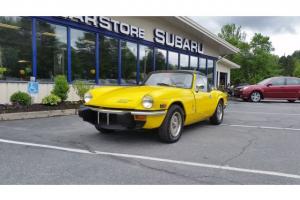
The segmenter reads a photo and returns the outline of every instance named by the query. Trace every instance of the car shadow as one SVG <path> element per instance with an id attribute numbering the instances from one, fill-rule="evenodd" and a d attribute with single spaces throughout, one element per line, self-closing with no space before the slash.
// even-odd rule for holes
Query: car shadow
<path id="1" fill-rule="evenodd" d="M 154 130 L 138 130 L 122 131 L 118 131 L 110 133 L 105 133 L 107 134 L 96 132 L 89 136 L 89 140 L 101 140 L 102 142 L 117 143 L 127 144 L 144 143 L 142 144 L 148 143 L 152 145 L 153 145 L 153 143 L 161 144 L 165 144 L 164 142 L 160 140 L 157 129 L 152 129 Z M 200 129 L 205 126 L 210 125 L 209 121 L 207 120 L 208 121 L 203 121 L 190 125 L 184 127 L 182 137 L 191 136 L 191 134 L 199 134 L 193 130 Z"/>
<path id="2" fill-rule="evenodd" d="M 285 103 L 293 105 L 294 104 L 300 104 L 300 101 L 299 100 L 294 102 L 289 102 L 286 100 L 271 100 L 267 99 L 269 100 L 262 100 L 259 102 L 257 103 Z M 230 99 L 229 100 L 233 102 L 241 102 L 248 103 L 252 103 L 256 104 L 256 103 L 248 101 L 245 101 L 239 98 L 234 97 L 230 97 Z"/>

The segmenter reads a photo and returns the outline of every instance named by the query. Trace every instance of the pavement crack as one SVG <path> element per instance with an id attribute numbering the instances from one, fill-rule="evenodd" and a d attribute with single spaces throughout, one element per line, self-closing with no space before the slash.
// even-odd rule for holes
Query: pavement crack
<path id="1" fill-rule="evenodd" d="M 222 162 L 221 165 L 225 166 L 226 165 L 233 160 L 234 160 L 243 155 L 247 150 L 258 138 L 257 136 L 251 135 L 253 137 L 247 141 L 247 144 L 242 147 L 241 151 L 238 152 L 238 153 Z"/>
<path id="2" fill-rule="evenodd" d="M 156 171 L 169 174 L 169 175 L 173 175 L 177 177 L 183 178 L 194 182 L 198 184 L 211 184 L 210 182 L 206 182 L 202 181 L 195 177 L 190 176 L 176 172 L 169 170 L 156 167 L 150 166 L 145 164 L 140 161 L 133 159 L 135 160 L 124 159 L 126 158 L 121 158 L 113 156 L 108 156 L 114 159 L 119 161 L 126 162 L 128 164 L 137 166 L 142 167 L 147 169 Z"/>

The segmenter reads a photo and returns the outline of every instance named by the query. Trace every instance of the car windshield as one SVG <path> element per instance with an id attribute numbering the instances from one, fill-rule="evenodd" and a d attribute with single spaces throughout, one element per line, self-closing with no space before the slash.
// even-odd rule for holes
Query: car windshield
<path id="1" fill-rule="evenodd" d="M 145 82 L 144 85 L 156 85 L 167 86 L 183 88 L 190 88 L 192 87 L 193 75 L 190 73 L 181 73 L 163 72 L 161 73 L 155 73 L 151 74 Z"/>
<path id="2" fill-rule="evenodd" d="M 265 85 L 270 82 L 271 78 L 267 78 L 269 79 L 266 79 L 258 83 L 258 85 Z"/>

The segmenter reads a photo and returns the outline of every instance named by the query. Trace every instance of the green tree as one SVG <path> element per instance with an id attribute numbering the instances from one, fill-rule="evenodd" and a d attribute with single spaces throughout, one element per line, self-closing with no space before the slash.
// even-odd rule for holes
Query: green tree
<path id="1" fill-rule="evenodd" d="M 233 84 L 241 83 L 245 82 L 250 83 L 255 83 L 269 77 L 277 75 L 280 73 L 280 70 L 278 62 L 279 59 L 278 56 L 273 55 L 272 52 L 274 49 L 270 40 L 270 38 L 259 33 L 257 33 L 251 38 L 250 43 L 246 42 L 246 34 L 242 31 L 241 26 L 237 26 L 233 24 L 227 24 L 222 27 L 221 31 L 218 35 L 225 40 L 239 48 L 240 52 L 237 54 L 225 57 L 240 65 L 242 67 L 239 69 L 233 70 L 231 79 Z"/>
<path id="2" fill-rule="evenodd" d="M 234 24 L 227 24 L 223 26 L 221 30 L 221 33 L 218 34 L 219 37 L 236 46 L 239 46 L 240 42 L 241 42 L 245 41 L 246 37 L 246 33 L 241 31 L 241 26 L 237 26 Z"/>
<path id="3" fill-rule="evenodd" d="M 293 76 L 300 77 L 300 59 L 296 59 L 294 63 L 294 69 Z"/>

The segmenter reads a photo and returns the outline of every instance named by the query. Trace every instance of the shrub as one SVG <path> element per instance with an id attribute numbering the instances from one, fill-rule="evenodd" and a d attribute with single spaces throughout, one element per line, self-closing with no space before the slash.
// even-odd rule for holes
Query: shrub
<path id="1" fill-rule="evenodd" d="M 42 99 L 42 104 L 47 105 L 52 105 L 50 106 L 57 105 L 61 102 L 61 98 L 53 94 L 51 94 L 47 96 Z"/>
<path id="2" fill-rule="evenodd" d="M 13 104 L 17 104 L 27 106 L 31 104 L 32 103 L 32 99 L 30 95 L 24 92 L 18 91 L 11 95 L 10 100 Z"/>
<path id="3" fill-rule="evenodd" d="M 67 99 L 69 90 L 69 85 L 65 76 L 63 75 L 59 75 L 54 78 L 54 87 L 51 93 L 59 97 L 60 97 L 61 100 L 64 101 Z"/>
<path id="4" fill-rule="evenodd" d="M 93 86 L 83 81 L 77 80 L 73 83 L 73 87 L 76 92 L 76 93 L 79 97 L 81 101 L 83 101 L 85 93 L 87 93 L 91 88 L 92 90 Z"/>

